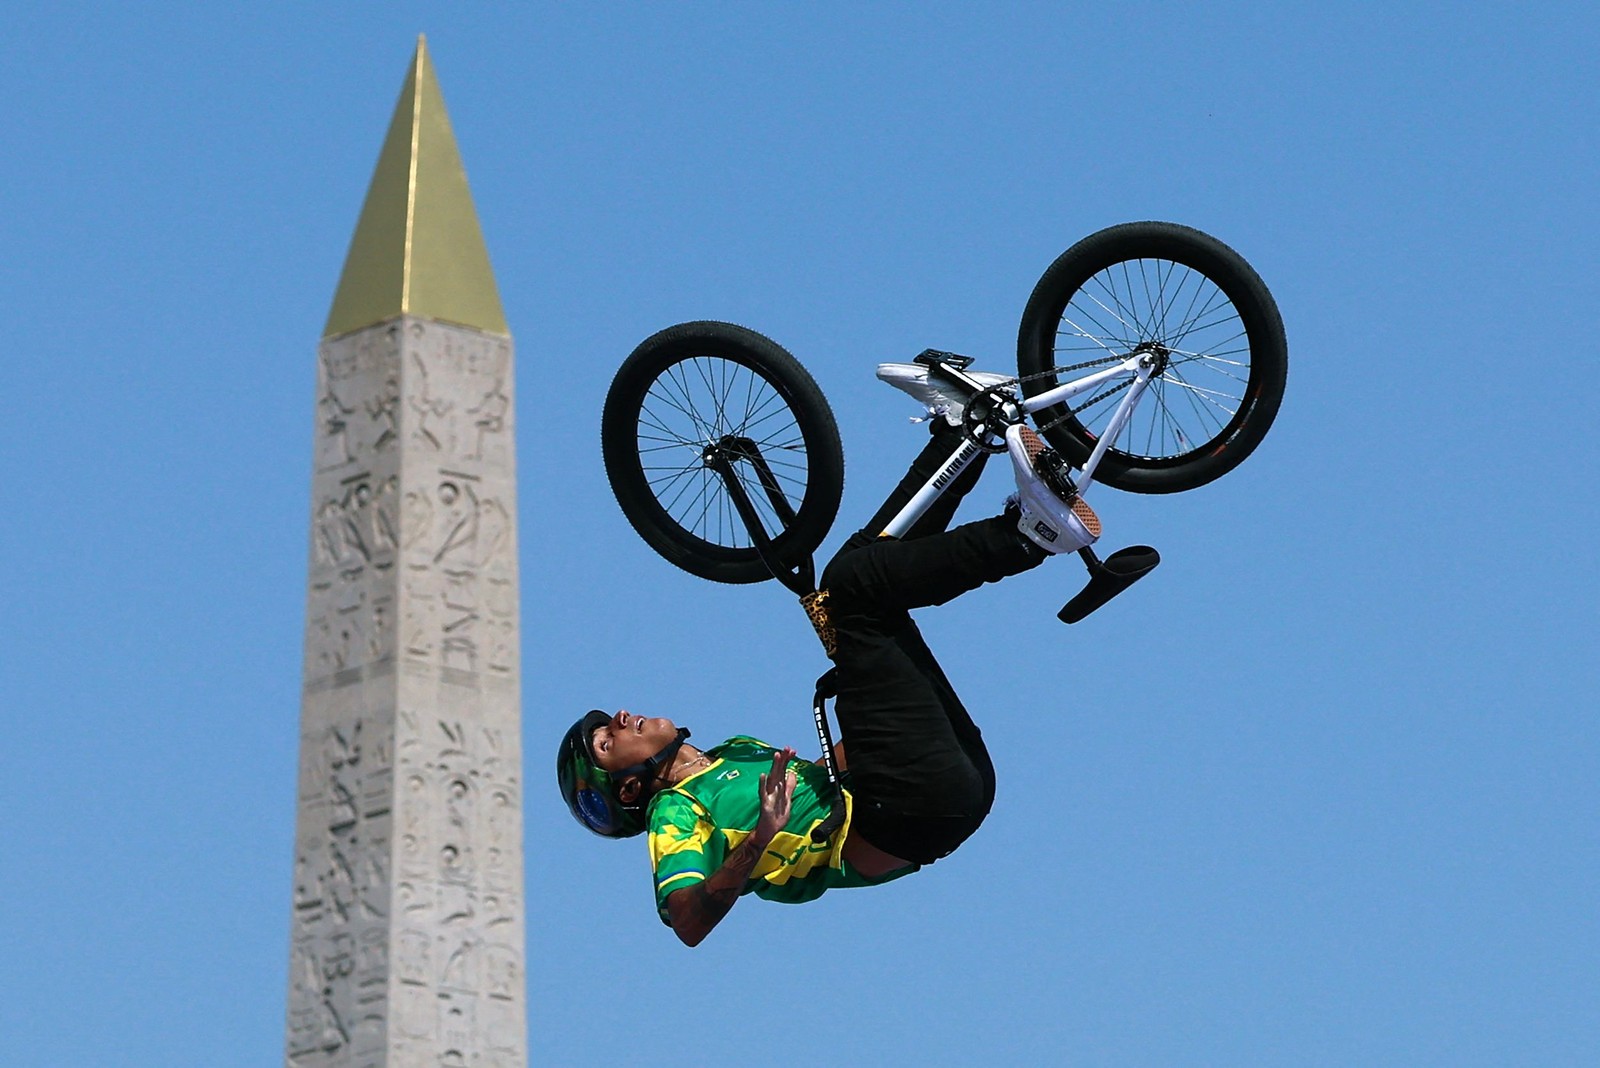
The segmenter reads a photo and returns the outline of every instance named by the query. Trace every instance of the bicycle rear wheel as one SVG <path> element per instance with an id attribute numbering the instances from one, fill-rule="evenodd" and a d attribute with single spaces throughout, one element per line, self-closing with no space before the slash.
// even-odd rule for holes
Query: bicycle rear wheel
<path id="1" fill-rule="evenodd" d="M 602 416 L 602 451 L 609 481 L 626 518 L 645 541 L 669 562 L 699 577 L 726 583 L 752 583 L 773 577 L 739 515 L 722 477 L 708 465 L 709 451 L 731 438 L 753 443 L 769 468 L 785 507 L 776 507 L 749 460 L 733 462 L 732 469 L 760 516 L 777 564 L 790 567 L 808 558 L 821 543 L 836 516 L 842 495 L 843 456 L 833 412 L 808 372 L 782 347 L 752 330 L 721 322 L 690 322 L 664 329 L 641 343 L 621 366 L 608 392 Z"/>
<path id="2" fill-rule="evenodd" d="M 1228 472 L 1252 452 L 1270 428 L 1281 402 L 1287 371 L 1286 341 L 1281 316 L 1269 291 L 1251 266 L 1227 245 L 1199 231 L 1172 223 L 1142 222 L 1113 226 L 1084 238 L 1061 255 L 1041 277 L 1027 303 L 1019 330 L 1018 363 L 1024 394 L 1032 397 L 1056 386 L 1067 371 L 1114 364 L 1137 352 L 1157 352 L 1163 365 L 1118 440 L 1111 443 L 1093 477 L 1098 481 L 1133 492 L 1166 493 L 1198 488 Z M 1042 435 L 1075 465 L 1088 459 L 1128 386 L 1125 382 L 1071 406 L 1060 403 L 1033 415 Z"/>

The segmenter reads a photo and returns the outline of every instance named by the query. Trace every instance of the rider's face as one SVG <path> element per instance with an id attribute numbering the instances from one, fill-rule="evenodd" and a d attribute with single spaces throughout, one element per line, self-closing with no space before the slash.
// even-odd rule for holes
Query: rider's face
<path id="1" fill-rule="evenodd" d="M 652 757 L 677 738 L 677 727 L 671 720 L 664 718 L 644 718 L 625 711 L 618 711 L 608 722 L 596 728 L 592 736 L 592 748 L 598 765 L 604 770 L 614 772 L 635 765 Z"/>

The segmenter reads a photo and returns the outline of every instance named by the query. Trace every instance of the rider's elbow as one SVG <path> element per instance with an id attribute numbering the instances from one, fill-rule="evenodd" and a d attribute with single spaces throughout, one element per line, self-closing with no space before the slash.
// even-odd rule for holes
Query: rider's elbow
<path id="1" fill-rule="evenodd" d="M 670 925 L 674 933 L 685 946 L 693 948 L 699 945 L 710 932 L 710 928 L 703 925 L 691 923 L 677 917 L 673 917 Z"/>
<path id="2" fill-rule="evenodd" d="M 700 944 L 712 928 L 696 920 L 683 895 L 687 895 L 689 891 L 679 890 L 667 899 L 667 921 L 673 932 L 685 946 L 692 948 Z"/>

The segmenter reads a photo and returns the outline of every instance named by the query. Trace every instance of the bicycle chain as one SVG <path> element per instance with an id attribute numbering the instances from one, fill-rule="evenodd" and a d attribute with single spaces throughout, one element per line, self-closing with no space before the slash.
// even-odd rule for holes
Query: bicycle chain
<path id="1" fill-rule="evenodd" d="M 1049 422 L 1038 426 L 1038 432 L 1045 433 L 1074 417 L 1088 408 L 1125 388 L 1128 383 L 1120 383 L 1092 397 L 1075 408 L 1068 408 L 1064 414 Z M 1019 384 L 1040 379 L 1056 377 L 1061 373 L 1087 369 L 1118 361 L 1119 357 L 1107 356 L 1074 365 L 1053 368 L 1049 370 L 1024 376 L 1016 376 L 1012 381 Z"/>

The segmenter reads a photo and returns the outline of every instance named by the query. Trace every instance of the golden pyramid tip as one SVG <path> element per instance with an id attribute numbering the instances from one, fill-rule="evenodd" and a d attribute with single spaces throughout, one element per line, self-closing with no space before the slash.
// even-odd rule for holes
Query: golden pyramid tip
<path id="1" fill-rule="evenodd" d="M 492 333 L 509 333 L 465 173 L 433 67 L 427 59 L 425 35 L 419 34 L 416 54 L 409 68 L 356 226 L 323 336 L 331 337 L 406 314 L 460 324 Z"/>

